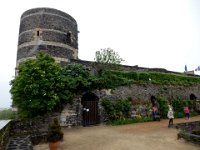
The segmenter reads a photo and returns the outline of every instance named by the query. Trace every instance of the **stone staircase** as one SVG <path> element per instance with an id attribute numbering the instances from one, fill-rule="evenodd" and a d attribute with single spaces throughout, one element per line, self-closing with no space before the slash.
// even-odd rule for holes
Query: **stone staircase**
<path id="1" fill-rule="evenodd" d="M 9 142 L 6 148 L 6 150 L 33 150 L 33 147 L 30 136 L 26 136 L 22 137 L 12 137 Z"/>

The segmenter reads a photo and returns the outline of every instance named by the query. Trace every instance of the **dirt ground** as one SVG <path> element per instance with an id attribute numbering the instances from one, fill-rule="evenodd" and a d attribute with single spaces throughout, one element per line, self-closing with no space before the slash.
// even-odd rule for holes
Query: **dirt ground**
<path id="1" fill-rule="evenodd" d="M 137 123 L 133 124 L 116 126 L 106 126 L 104 125 L 88 127 L 64 128 L 63 127 L 64 135 L 64 140 L 61 144 L 59 150 L 200 150 L 200 146 L 187 142 L 182 139 L 177 141 L 177 136 L 178 130 L 173 128 L 167 128 L 168 120 L 162 120 L 159 122 Z M 196 116 L 189 120 L 181 119 L 175 119 L 174 122 L 175 123 L 194 121 L 200 120 L 200 116 Z M 41 144 L 34 147 L 34 150 L 49 150 L 48 144 Z"/>

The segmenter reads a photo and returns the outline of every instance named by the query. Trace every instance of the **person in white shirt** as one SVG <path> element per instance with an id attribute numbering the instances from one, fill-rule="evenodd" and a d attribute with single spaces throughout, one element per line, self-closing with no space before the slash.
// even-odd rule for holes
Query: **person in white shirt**
<path id="1" fill-rule="evenodd" d="M 169 122 L 168 127 L 174 126 L 173 125 L 174 113 L 172 108 L 173 107 L 169 105 L 169 108 L 167 116 L 169 118 Z"/>

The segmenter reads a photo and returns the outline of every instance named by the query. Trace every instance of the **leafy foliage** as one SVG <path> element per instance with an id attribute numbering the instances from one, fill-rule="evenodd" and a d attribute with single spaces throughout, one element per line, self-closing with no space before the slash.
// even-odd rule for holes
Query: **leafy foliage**
<path id="1" fill-rule="evenodd" d="M 172 100 L 172 105 L 175 112 L 175 117 L 178 118 L 183 118 L 185 116 L 184 113 L 184 108 L 187 104 L 190 110 L 191 110 L 193 105 L 192 106 L 192 101 L 190 100 L 184 100 L 180 98 L 178 99 L 176 99 Z M 191 113 L 193 112 L 189 112 Z"/>
<path id="2" fill-rule="evenodd" d="M 102 76 L 102 74 L 104 71 L 111 70 L 119 70 L 121 68 L 119 64 L 121 64 L 122 61 L 124 61 L 119 55 L 119 54 L 110 48 L 106 48 L 104 49 L 99 50 L 101 51 L 96 51 L 95 60 L 94 66 L 93 66 L 99 76 Z"/>
<path id="3" fill-rule="evenodd" d="M 189 100 L 184 100 L 180 98 L 176 99 L 173 99 L 171 102 L 173 109 L 174 113 L 174 117 L 177 118 L 183 118 L 185 116 L 184 111 L 184 107 L 187 105 L 188 106 L 190 110 L 190 114 L 191 116 L 195 116 L 199 114 L 198 113 L 194 111 L 191 111 L 193 106 L 193 101 Z M 163 97 L 160 96 L 156 98 L 158 102 L 160 107 L 161 115 L 162 118 L 166 118 L 167 117 L 168 107 L 168 101 Z"/>
<path id="4" fill-rule="evenodd" d="M 120 99 L 115 102 L 112 101 L 107 99 L 104 99 L 102 102 L 102 106 L 103 106 L 105 111 L 107 115 L 109 120 L 115 120 L 119 119 L 128 118 L 130 115 L 131 103 L 128 99 L 124 100 Z"/>
<path id="5" fill-rule="evenodd" d="M 162 118 L 167 118 L 168 108 L 168 101 L 163 97 L 157 97 L 156 100 L 157 100 L 159 104 L 160 114 Z"/>
<path id="6" fill-rule="evenodd" d="M 17 117 L 17 113 L 16 112 L 11 110 L 12 109 L 6 109 L 1 111 L 0 112 L 0 120 L 14 119 Z"/>
<path id="7" fill-rule="evenodd" d="M 151 83 L 165 85 L 191 85 L 200 83 L 200 79 L 199 77 L 195 77 L 189 76 L 182 74 L 172 74 L 168 73 L 150 72 L 132 71 L 123 71 L 111 70 L 110 72 L 114 75 L 119 76 L 125 78 L 125 79 L 134 80 L 136 83 L 141 81 L 145 83 Z"/>
<path id="8" fill-rule="evenodd" d="M 99 50 L 101 51 L 96 51 L 95 61 L 99 63 L 110 64 L 119 64 L 123 61 L 124 61 L 119 55 L 119 54 L 110 48 L 106 48 L 104 49 Z"/>
<path id="9" fill-rule="evenodd" d="M 55 63 L 54 59 L 48 55 L 43 53 L 37 55 L 36 59 L 28 60 L 22 64 L 18 68 L 19 74 L 15 79 L 10 82 L 12 86 L 10 91 L 12 95 L 13 103 L 18 109 L 19 117 L 31 117 L 40 116 L 53 111 L 61 110 L 63 104 L 72 103 L 72 99 L 74 95 L 79 93 L 83 91 L 94 89 L 98 86 L 99 81 L 96 77 L 92 75 L 89 69 L 82 65 L 78 64 L 71 64 L 67 65 L 62 68 L 59 64 Z"/>
<path id="10" fill-rule="evenodd" d="M 19 70 L 19 74 L 15 79 L 10 82 L 11 86 L 12 86 L 10 91 L 12 96 L 13 101 L 13 105 L 17 107 L 20 117 L 31 117 L 39 115 L 42 115 L 48 112 L 54 111 L 56 107 L 60 105 L 60 98 L 59 96 L 61 84 L 60 73 L 60 67 L 57 63 L 56 64 L 54 59 L 48 55 L 43 53 L 39 53 L 36 57 L 36 59 L 32 59 L 28 60 L 22 64 L 17 68 Z"/>
<path id="11" fill-rule="evenodd" d="M 59 95 L 61 82 L 60 77 L 60 67 L 59 65 L 55 63 L 54 59 L 48 55 L 47 54 L 39 53 L 36 57 L 36 59 L 31 59 L 27 61 L 20 65 L 17 69 L 19 70 L 19 74 L 15 79 L 11 81 L 11 85 L 12 85 L 10 92 L 11 92 L 13 101 L 13 105 L 16 106 L 21 117 L 31 117 L 45 114 L 46 112 L 50 112 L 54 110 L 60 103 L 60 99 Z"/>
<path id="12" fill-rule="evenodd" d="M 94 85 L 96 80 L 94 76 L 92 75 L 91 74 L 89 69 L 84 66 L 80 64 L 69 64 L 62 68 L 61 75 L 62 73 L 62 85 L 63 85 L 65 89 L 67 89 L 73 93 L 77 93 L 83 91 L 90 90 L 96 85 Z"/>
<path id="13" fill-rule="evenodd" d="M 98 87 L 99 89 L 104 88 L 114 88 L 120 86 L 126 85 L 130 85 L 132 82 L 133 84 L 132 80 L 127 79 L 120 76 L 114 74 L 110 71 L 104 71 L 102 75 L 99 77 L 98 77 L 96 82 L 98 82 Z"/>

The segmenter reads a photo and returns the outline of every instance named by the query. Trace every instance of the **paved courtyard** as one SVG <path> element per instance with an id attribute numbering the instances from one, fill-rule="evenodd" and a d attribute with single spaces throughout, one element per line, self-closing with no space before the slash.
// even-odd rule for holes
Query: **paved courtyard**
<path id="1" fill-rule="evenodd" d="M 159 122 L 137 123 L 133 124 L 117 126 L 106 126 L 104 125 L 88 127 L 64 128 L 63 127 L 64 135 L 64 140 L 61 144 L 60 150 L 200 150 L 200 146 L 193 144 L 187 142 L 183 140 L 177 140 L 177 134 L 179 130 L 167 127 L 168 120 L 162 120 Z M 200 116 L 196 116 L 189 120 L 181 119 L 175 119 L 174 122 L 175 123 L 194 121 L 200 120 Z M 48 150 L 48 144 L 41 144 L 34 147 L 34 150 Z"/>

